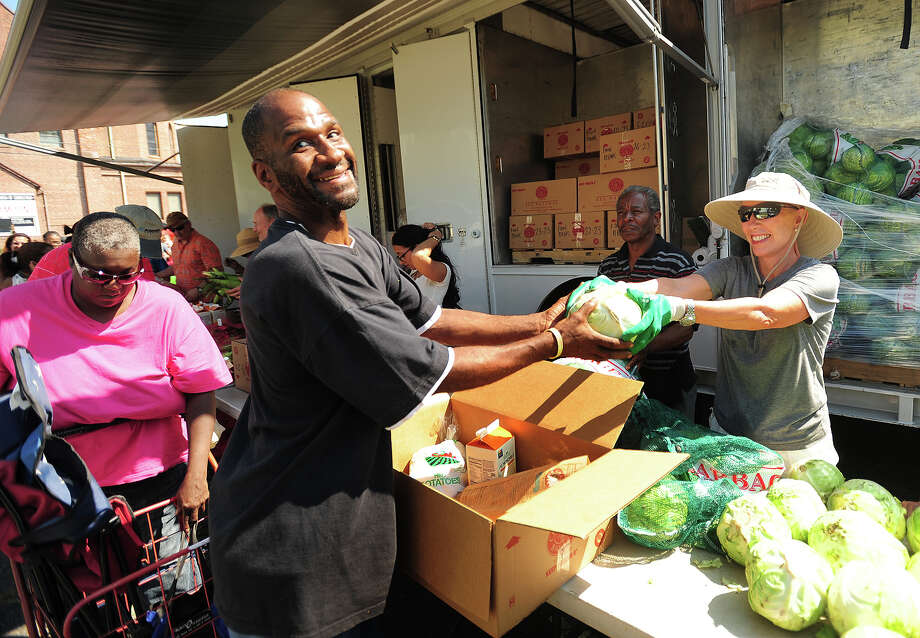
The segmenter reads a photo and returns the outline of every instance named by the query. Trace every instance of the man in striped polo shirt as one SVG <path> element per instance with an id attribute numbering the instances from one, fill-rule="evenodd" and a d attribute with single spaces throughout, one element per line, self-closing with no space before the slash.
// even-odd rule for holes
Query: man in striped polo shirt
<path id="1" fill-rule="evenodd" d="M 632 185 L 623 190 L 617 201 L 617 226 L 625 242 L 619 251 L 607 257 L 598 267 L 598 275 L 604 275 L 615 281 L 638 282 L 656 278 L 679 278 L 695 273 L 695 266 L 689 255 L 664 240 L 656 231 L 661 217 L 659 197 L 653 189 L 643 186 Z M 690 356 L 688 343 L 696 327 L 684 327 L 673 321 L 652 342 L 634 358 L 645 385 L 644 389 L 647 395 L 693 418 L 696 398 L 696 377 Z"/>

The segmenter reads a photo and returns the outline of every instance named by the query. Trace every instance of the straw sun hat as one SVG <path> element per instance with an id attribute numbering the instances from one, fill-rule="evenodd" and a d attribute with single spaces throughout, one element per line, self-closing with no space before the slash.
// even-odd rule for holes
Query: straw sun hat
<path id="1" fill-rule="evenodd" d="M 798 181 L 787 174 L 764 172 L 753 177 L 748 180 L 744 191 L 709 202 L 704 209 L 707 217 L 714 222 L 746 240 L 738 213 L 739 206 L 745 201 L 758 202 L 777 202 L 806 208 L 809 212 L 806 220 L 798 235 L 797 242 L 800 254 L 819 259 L 833 252 L 841 243 L 843 235 L 842 228 L 832 217 L 811 202 L 809 191 Z"/>
<path id="2" fill-rule="evenodd" d="M 260 243 L 256 231 L 251 228 L 245 228 L 236 234 L 237 247 L 229 256 L 236 257 L 246 255 L 254 251 L 258 248 Z"/>

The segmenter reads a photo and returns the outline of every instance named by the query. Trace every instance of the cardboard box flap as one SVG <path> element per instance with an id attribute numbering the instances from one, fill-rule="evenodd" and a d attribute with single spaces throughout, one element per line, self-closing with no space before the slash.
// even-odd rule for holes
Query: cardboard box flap
<path id="1" fill-rule="evenodd" d="M 548 362 L 538 362 L 491 384 L 470 390 L 453 393 L 452 400 L 481 408 L 606 447 L 612 448 L 642 386 L 641 382 L 596 373 Z"/>
<path id="2" fill-rule="evenodd" d="M 569 477 L 525 502 L 511 508 L 499 520 L 548 530 L 584 539 L 604 522 L 649 488 L 689 456 L 684 454 L 616 449 L 609 452 Z"/>

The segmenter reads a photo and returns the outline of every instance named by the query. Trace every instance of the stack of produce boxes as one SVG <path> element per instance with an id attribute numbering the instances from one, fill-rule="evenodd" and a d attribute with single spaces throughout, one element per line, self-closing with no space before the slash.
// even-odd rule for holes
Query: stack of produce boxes
<path id="1" fill-rule="evenodd" d="M 659 190 L 656 150 L 655 109 L 648 108 L 544 129 L 544 158 L 555 160 L 555 180 L 513 184 L 510 226 L 510 247 L 512 251 L 546 251 L 552 249 L 568 251 L 554 254 L 574 255 L 579 250 L 584 263 L 597 262 L 612 250 L 618 249 L 623 243 L 616 226 L 616 201 L 623 189 L 631 185 L 643 185 Z"/>

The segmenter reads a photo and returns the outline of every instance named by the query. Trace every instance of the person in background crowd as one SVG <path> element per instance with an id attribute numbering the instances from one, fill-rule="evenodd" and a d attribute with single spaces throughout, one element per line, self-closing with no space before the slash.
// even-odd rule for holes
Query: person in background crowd
<path id="1" fill-rule="evenodd" d="M 12 278 L 18 272 L 19 268 L 17 253 L 20 247 L 31 241 L 29 236 L 22 233 L 13 233 L 6 238 L 4 250 L 0 256 L 0 290 L 8 287 L 12 285 Z"/>
<path id="2" fill-rule="evenodd" d="M 256 230 L 249 228 L 244 228 L 236 235 L 237 244 L 237 248 L 232 252 L 230 258 L 224 261 L 235 264 L 238 268 L 232 266 L 242 278 L 245 268 L 234 259 L 238 257 L 247 257 L 259 248 L 260 240 Z M 241 286 L 237 286 L 227 291 L 227 295 L 238 299 L 240 295 Z"/>
<path id="3" fill-rule="evenodd" d="M 391 241 L 395 255 L 425 296 L 445 308 L 459 308 L 460 293 L 457 283 L 457 275 L 449 258 L 441 248 L 442 235 L 433 224 L 427 223 L 421 226 L 411 224 L 403 225 L 395 231 Z"/>
<path id="4" fill-rule="evenodd" d="M 260 242 L 266 238 L 271 224 L 278 218 L 278 208 L 273 204 L 264 204 L 256 209 L 253 214 L 253 230 L 256 235 L 256 245 L 254 249 L 244 253 L 239 253 L 239 256 L 247 255 L 255 250 Z M 237 262 L 227 263 L 233 260 L 226 260 L 225 263 L 236 271 L 237 274 L 242 275 L 245 268 Z M 243 229 L 237 236 L 238 250 L 243 249 L 245 244 L 239 243 L 248 229 Z M 228 291 L 228 295 L 232 297 L 239 298 L 241 287 L 236 287 Z M 251 241 L 246 234 L 246 242 Z M 231 257 L 237 256 L 235 252 Z"/>
<path id="5" fill-rule="evenodd" d="M 162 245 L 161 238 L 165 225 L 156 212 L 146 206 L 130 204 L 115 206 L 115 212 L 125 216 L 134 223 L 140 236 L 142 257 L 149 259 L 151 268 L 154 273 L 164 270 L 168 265 L 162 254 Z"/>
<path id="6" fill-rule="evenodd" d="M 19 271 L 12 278 L 12 285 L 18 285 L 26 282 L 29 278 L 35 267 L 42 257 L 53 249 L 49 243 L 35 241 L 25 244 L 20 248 L 17 254 L 17 262 L 19 266 Z"/>
<path id="7" fill-rule="evenodd" d="M 625 243 L 617 252 L 605 258 L 598 268 L 598 275 L 603 275 L 615 281 L 640 282 L 659 277 L 678 278 L 693 274 L 696 269 L 690 256 L 666 241 L 657 232 L 661 218 L 659 198 L 655 190 L 649 187 L 633 185 L 624 189 L 617 200 L 617 227 Z M 633 364 L 638 366 L 638 372 L 645 384 L 643 391 L 651 398 L 655 399 L 693 419 L 695 413 L 696 393 L 696 377 L 689 351 L 689 343 L 694 331 L 693 327 L 672 322 L 643 350 L 634 359 Z"/>
<path id="8" fill-rule="evenodd" d="M 357 203 L 356 156 L 334 116 L 313 96 L 291 89 L 278 89 L 258 99 L 241 125 L 256 177 L 278 206 L 279 217 L 247 266 L 240 307 L 247 333 L 253 387 L 213 480 L 209 522 L 216 603 L 233 636 L 379 636 L 376 618 L 383 610 L 395 563 L 396 529 L 389 427 L 413 412 L 427 396 L 493 382 L 532 363 L 562 354 L 595 359 L 626 358 L 629 344 L 598 334 L 586 323 L 593 301 L 564 319 L 564 298 L 543 314 L 505 317 L 441 308 L 422 294 L 384 247 L 369 234 L 348 225 L 346 211 Z"/>
<path id="9" fill-rule="evenodd" d="M 159 243 L 154 239 L 156 228 L 162 226 L 162 222 L 157 214 L 147 207 L 139 205 L 127 205 L 118 207 L 119 213 L 131 221 L 138 230 L 140 237 L 140 248 L 142 273 L 140 278 L 156 282 L 156 278 L 152 261 L 161 257 L 161 251 Z M 56 276 L 70 270 L 72 243 L 69 242 L 55 248 L 42 257 L 37 264 L 29 277 L 29 281 Z"/>
<path id="10" fill-rule="evenodd" d="M 162 509 L 154 534 L 169 537 L 159 550 L 162 556 L 179 550 L 179 528 L 197 520 L 208 500 L 207 463 L 216 410 L 214 391 L 232 380 L 218 348 L 197 315 L 177 292 L 141 278 L 140 239 L 132 221 L 112 212 L 90 214 L 75 224 L 69 269 L 57 276 L 29 282 L 0 293 L 0 391 L 8 391 L 16 382 L 10 351 L 14 345 L 26 345 L 40 367 L 54 411 L 53 433 L 66 438 L 84 460 L 106 495 L 122 494 L 134 510 L 176 496 L 175 504 Z"/>
<path id="11" fill-rule="evenodd" d="M 665 295 L 671 318 L 685 325 L 700 324 L 721 328 L 714 409 L 709 423 L 713 430 L 745 436 L 780 453 L 787 469 L 816 457 L 834 464 L 839 460 L 833 443 L 822 364 L 836 306 L 839 278 L 833 266 L 818 261 L 838 248 L 843 236 L 841 225 L 811 201 L 809 191 L 789 174 L 765 172 L 748 179 L 745 190 L 708 203 L 704 208 L 707 218 L 749 242 L 751 255 L 724 257 L 704 266 L 697 273 L 678 279 L 658 278 L 629 286 L 644 292 Z"/>
<path id="12" fill-rule="evenodd" d="M 61 245 L 63 242 L 61 235 L 57 231 L 49 230 L 43 234 L 43 241 L 54 247 Z"/>
<path id="13" fill-rule="evenodd" d="M 173 265 L 158 272 L 157 277 L 167 282 L 170 276 L 175 275 L 177 288 L 189 302 L 198 301 L 200 296 L 199 287 L 204 279 L 203 272 L 213 268 L 222 269 L 222 259 L 218 248 L 215 243 L 195 230 L 187 216 L 179 211 L 170 212 L 166 219 L 167 228 L 176 235 L 172 250 Z"/>
<path id="14" fill-rule="evenodd" d="M 264 204 L 256 209 L 253 214 L 253 228 L 257 234 L 259 242 L 264 241 L 267 236 L 270 226 L 278 217 L 278 208 L 273 204 Z"/>
<path id="15" fill-rule="evenodd" d="M 164 227 L 161 232 L 161 249 L 164 260 L 166 261 L 168 265 L 172 265 L 172 249 L 174 241 L 172 233 L 168 229 Z"/>

